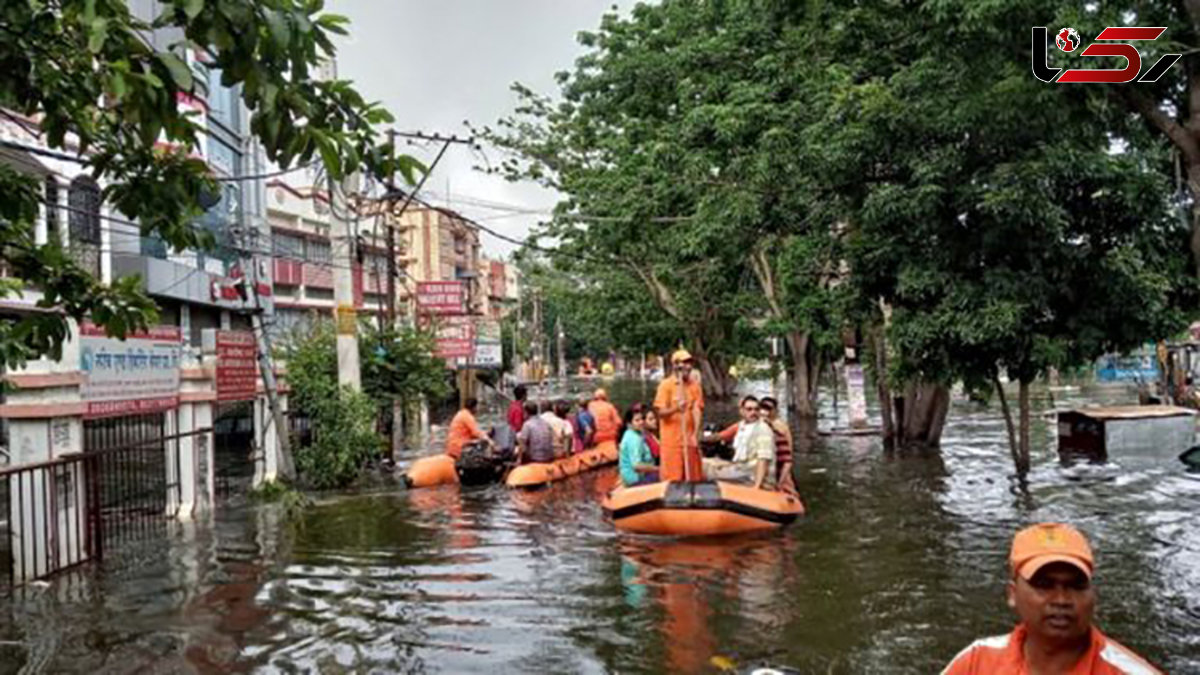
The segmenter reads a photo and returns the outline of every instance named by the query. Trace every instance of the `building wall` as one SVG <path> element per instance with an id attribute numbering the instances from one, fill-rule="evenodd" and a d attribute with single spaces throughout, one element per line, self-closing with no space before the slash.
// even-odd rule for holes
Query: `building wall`
<path id="1" fill-rule="evenodd" d="M 331 318 L 335 307 L 333 273 L 343 241 L 334 231 L 325 191 L 308 186 L 297 186 L 309 176 L 300 175 L 294 182 L 272 181 L 267 187 L 267 220 L 270 233 L 269 253 L 271 260 L 275 314 L 273 325 L 281 336 L 292 330 L 303 330 L 322 317 Z M 362 311 L 377 315 L 385 310 L 386 302 L 387 263 L 385 217 L 365 214 L 357 219 L 357 245 L 362 247 L 362 263 L 353 255 L 351 263 L 354 274 L 355 306 Z"/>

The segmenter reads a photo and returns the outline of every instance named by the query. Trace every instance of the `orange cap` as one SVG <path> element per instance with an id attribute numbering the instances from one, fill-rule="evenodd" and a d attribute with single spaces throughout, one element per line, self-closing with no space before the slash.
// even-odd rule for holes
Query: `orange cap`
<path id="1" fill-rule="evenodd" d="M 1044 565 L 1055 562 L 1064 562 L 1076 566 L 1090 579 L 1093 573 L 1094 563 L 1092 552 L 1085 536 L 1072 526 L 1058 523 L 1041 523 L 1023 529 L 1014 536 L 1010 557 L 1010 565 L 1013 572 L 1029 581 Z"/>
<path id="2" fill-rule="evenodd" d="M 605 389 L 599 388 L 593 393 L 593 398 L 597 400 L 608 400 L 608 395 Z"/>
<path id="3" fill-rule="evenodd" d="M 685 349 L 681 348 L 674 352 L 671 359 L 672 363 L 677 363 L 692 361 L 692 355 Z"/>

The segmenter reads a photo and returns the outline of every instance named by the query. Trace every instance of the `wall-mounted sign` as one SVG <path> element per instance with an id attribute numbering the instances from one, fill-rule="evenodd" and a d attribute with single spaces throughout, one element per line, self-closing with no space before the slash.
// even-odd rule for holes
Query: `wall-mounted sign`
<path id="1" fill-rule="evenodd" d="M 336 307 L 336 326 L 338 335 L 348 335 L 352 336 L 356 334 L 357 324 L 357 313 L 355 307 L 351 305 L 343 304 Z"/>
<path id="2" fill-rule="evenodd" d="M 256 395 L 257 376 L 256 345 L 253 333 L 248 331 L 239 331 L 217 330 L 216 335 L 216 354 L 217 358 L 216 375 L 217 402 L 253 400 Z"/>
<path id="3" fill-rule="evenodd" d="M 459 315 L 465 313 L 465 305 L 466 295 L 464 283 L 459 281 L 438 281 L 434 282 L 418 282 L 416 293 L 417 313 L 437 315 Z"/>
<path id="4" fill-rule="evenodd" d="M 177 407 L 179 398 L 180 364 L 182 337 L 180 327 L 164 326 L 129 335 L 124 340 L 108 337 L 103 328 L 87 322 L 80 324 L 80 369 L 84 376 L 80 394 L 86 404 L 85 417 L 91 418 L 159 412 Z"/>
<path id="5" fill-rule="evenodd" d="M 475 341 L 474 352 L 470 362 L 470 367 L 488 369 L 502 367 L 502 343 L 498 340 L 493 340 L 480 337 Z"/>

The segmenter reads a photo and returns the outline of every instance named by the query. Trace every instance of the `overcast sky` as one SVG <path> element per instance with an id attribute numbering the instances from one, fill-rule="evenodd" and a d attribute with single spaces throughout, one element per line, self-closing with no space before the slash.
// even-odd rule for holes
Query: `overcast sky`
<path id="1" fill-rule="evenodd" d="M 542 93 L 558 93 L 552 75 L 570 68 L 581 50 L 575 38 L 579 31 L 597 29 L 602 15 L 615 4 L 627 9 L 629 2 L 609 0 L 334 0 L 327 5 L 328 10 L 351 18 L 351 37 L 340 46 L 338 56 L 339 77 L 352 80 L 368 99 L 382 101 L 397 119 L 397 129 L 467 135 L 463 121 L 491 125 L 511 111 L 516 101 L 509 86 L 518 81 Z M 557 202 L 554 194 L 532 185 L 514 184 L 472 169 L 481 160 L 464 146 L 452 147 L 429 179 L 421 197 L 437 204 L 450 206 L 507 236 L 522 239 L 539 218 L 468 205 L 465 200 L 480 200 L 547 210 Z M 507 255 L 515 247 L 484 233 L 483 242 L 485 253 Z M 413 154 L 431 162 L 437 149 L 432 146 L 407 148 Z M 492 149 L 484 149 L 494 164 L 502 158 Z"/>

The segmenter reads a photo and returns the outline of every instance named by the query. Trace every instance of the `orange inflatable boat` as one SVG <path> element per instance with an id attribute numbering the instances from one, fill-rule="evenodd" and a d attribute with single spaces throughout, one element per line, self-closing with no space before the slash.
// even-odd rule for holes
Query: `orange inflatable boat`
<path id="1" fill-rule="evenodd" d="M 416 460 L 407 471 L 404 478 L 406 485 L 410 488 L 430 487 L 445 484 L 457 484 L 459 480 L 455 459 L 446 454 L 439 454 Z"/>
<path id="2" fill-rule="evenodd" d="M 506 483 L 511 488 L 535 488 L 576 475 L 580 473 L 617 462 L 619 452 L 614 444 L 609 443 L 599 447 L 547 463 L 531 463 L 518 466 L 509 473 Z"/>
<path id="3" fill-rule="evenodd" d="M 750 486 L 718 481 L 701 482 L 664 482 L 614 489 L 603 501 L 603 507 L 611 516 L 617 529 L 631 533 L 679 536 L 702 536 L 732 534 L 772 529 L 792 523 L 805 512 L 803 503 L 796 497 L 780 492 L 757 489 Z"/>

